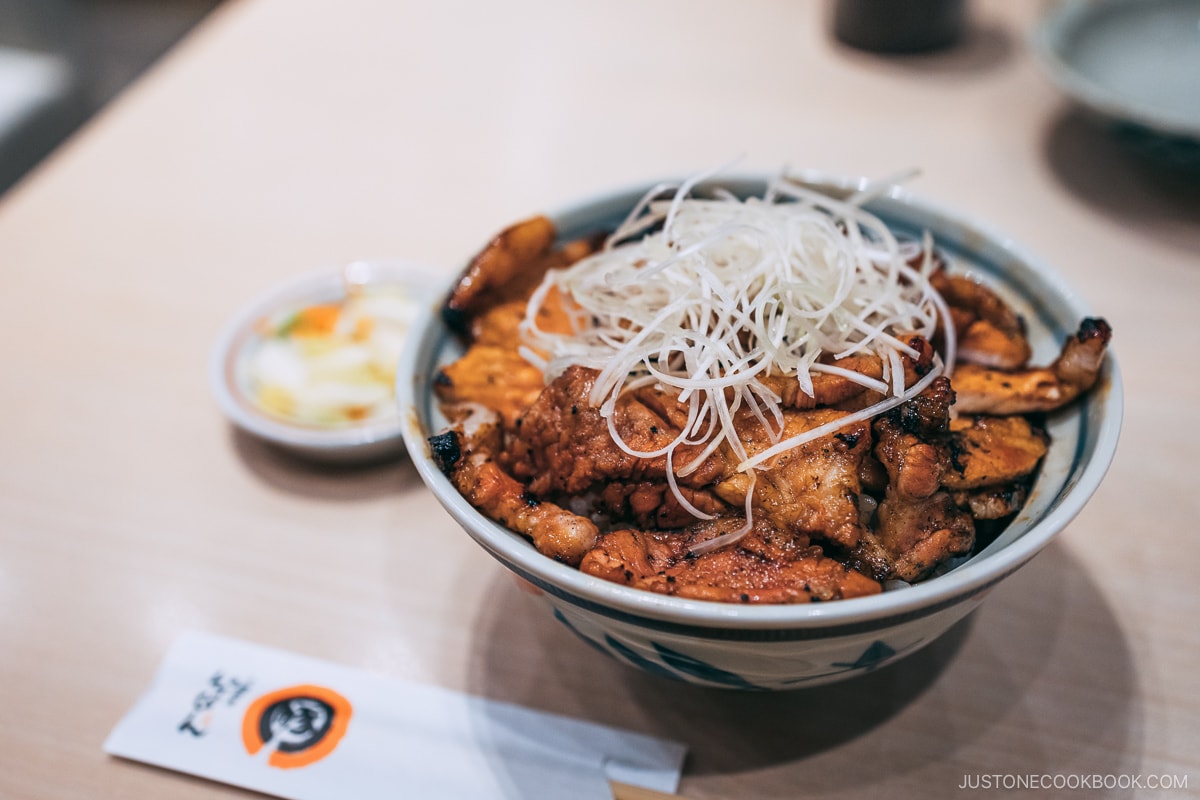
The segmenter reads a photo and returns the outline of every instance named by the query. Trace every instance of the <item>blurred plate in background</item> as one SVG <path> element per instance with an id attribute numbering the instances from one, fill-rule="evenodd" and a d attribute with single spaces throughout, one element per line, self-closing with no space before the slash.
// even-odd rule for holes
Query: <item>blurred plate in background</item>
<path id="1" fill-rule="evenodd" d="M 1178 165 L 1200 168 L 1200 0 L 1067 0 L 1052 6 L 1042 19 L 1033 36 L 1033 49 L 1050 77 L 1061 90 L 1111 123 L 1119 136 L 1139 150 L 1158 159 Z"/>

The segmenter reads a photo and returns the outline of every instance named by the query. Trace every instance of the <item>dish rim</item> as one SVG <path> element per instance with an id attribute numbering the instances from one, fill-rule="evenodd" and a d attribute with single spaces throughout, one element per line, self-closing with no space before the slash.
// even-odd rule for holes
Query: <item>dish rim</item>
<path id="1" fill-rule="evenodd" d="M 420 421 L 419 398 L 432 395 L 431 375 L 418 374 L 427 341 L 435 333 L 438 349 L 449 335 L 439 316 L 440 304 L 457 274 L 415 320 L 398 368 L 396 394 L 403 422 L 402 433 L 411 458 L 423 481 L 443 506 L 477 543 L 511 570 L 555 588 L 560 595 L 579 604 L 598 606 L 613 615 L 705 628 L 729 628 L 743 630 L 827 628 L 928 613 L 962 601 L 985 590 L 1016 570 L 1044 548 L 1082 509 L 1098 488 L 1115 454 L 1123 412 L 1123 393 L 1119 367 L 1110 348 L 1103 367 L 1107 382 L 1092 458 L 1083 466 L 1074 485 L 1062 491 L 1062 500 L 1014 541 L 985 558 L 970 561 L 942 575 L 897 591 L 828 602 L 781 605 L 742 605 L 681 598 L 628 587 L 585 574 L 539 553 L 527 539 L 489 519 L 471 505 L 433 463 Z M 994 228 L 965 213 L 954 212 L 895 185 L 881 195 L 934 221 L 952 222 L 978 234 L 1047 281 L 1077 320 L 1091 315 L 1078 293 L 1046 262 Z M 572 221 L 647 190 L 661 181 L 640 181 L 621 188 L 598 193 L 566 205 L 549 215 L 562 230 Z M 845 178 L 816 170 L 789 171 L 793 178 L 839 191 L 859 191 L 872 183 L 866 178 Z M 705 183 L 763 183 L 771 174 L 722 174 Z"/>
<path id="2" fill-rule="evenodd" d="M 1046 75 L 1060 91 L 1094 112 L 1115 121 L 1139 126 L 1167 138 L 1180 138 L 1200 143 L 1200 117 L 1193 119 L 1167 114 L 1157 109 L 1139 104 L 1092 81 L 1067 58 L 1064 52 L 1065 43 L 1090 20 L 1110 7 L 1140 5 L 1138 0 L 1065 0 L 1051 8 L 1040 17 L 1029 37 L 1031 48 Z M 1164 0 L 1154 0 L 1155 6 Z"/>

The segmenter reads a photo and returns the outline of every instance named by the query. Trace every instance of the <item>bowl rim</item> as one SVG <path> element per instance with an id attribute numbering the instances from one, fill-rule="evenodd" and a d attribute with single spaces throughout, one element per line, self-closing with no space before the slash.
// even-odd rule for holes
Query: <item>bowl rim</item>
<path id="1" fill-rule="evenodd" d="M 424 340 L 436 334 L 440 343 L 447 334 L 438 314 L 442 293 L 417 316 L 398 368 L 396 393 L 403 420 L 403 436 L 416 470 L 437 499 L 476 542 L 511 570 L 565 600 L 614 616 L 645 623 L 654 621 L 692 629 L 823 629 L 927 615 L 985 591 L 1038 554 L 1080 511 L 1099 486 L 1115 454 L 1123 412 L 1123 393 L 1119 367 L 1110 348 L 1105 361 L 1107 388 L 1099 401 L 1104 412 L 1096 428 L 1094 453 L 1057 505 L 1014 541 L 983 559 L 974 559 L 942 575 L 896 591 L 823 603 L 816 602 L 784 605 L 743 605 L 681 598 L 620 585 L 586 574 L 538 553 L 525 538 L 489 519 L 470 505 L 432 461 L 420 419 L 418 395 L 427 396 L 433 391 L 429 376 L 419 374 Z M 951 211 L 894 185 L 880 196 L 932 218 L 965 225 L 1043 278 L 1078 320 L 1091 314 L 1087 305 L 1053 267 L 1006 235 L 966 214 Z M 609 206 L 665 181 L 638 182 L 577 200 L 549 214 L 553 221 L 576 219 L 594 209 Z M 868 178 L 847 178 L 817 170 L 793 170 L 790 177 L 837 191 L 859 191 L 873 184 Z M 763 183 L 773 176 L 766 173 L 723 174 L 705 183 Z"/>
<path id="2" fill-rule="evenodd" d="M 1065 53 L 1065 44 L 1072 35 L 1085 28 L 1088 22 L 1113 7 L 1141 5 L 1138 0 L 1066 0 L 1045 12 L 1028 36 L 1030 47 L 1045 74 L 1058 89 L 1092 111 L 1115 121 L 1137 125 L 1163 136 L 1200 142 L 1200 118 L 1176 115 L 1140 104 L 1091 80 L 1072 63 Z M 1151 4 L 1145 3 L 1147 11 Z M 1157 0 L 1156 5 L 1165 1 Z"/>
<path id="3" fill-rule="evenodd" d="M 295 450 L 330 454 L 372 450 L 388 442 L 401 443 L 402 421 L 398 415 L 337 427 L 324 427 L 288 421 L 271 415 L 259 408 L 245 393 L 237 378 L 238 360 L 257 335 L 254 330 L 255 323 L 270 314 L 320 300 L 345 298 L 343 275 L 352 269 L 365 284 L 394 285 L 413 290 L 413 304 L 422 312 L 428 304 L 428 300 L 440 287 L 433 277 L 440 271 L 416 262 L 397 259 L 363 259 L 336 266 L 327 266 L 306 272 L 266 288 L 241 307 L 223 326 L 210 352 L 208 371 L 210 388 L 221 411 L 239 428 L 269 442 Z"/>

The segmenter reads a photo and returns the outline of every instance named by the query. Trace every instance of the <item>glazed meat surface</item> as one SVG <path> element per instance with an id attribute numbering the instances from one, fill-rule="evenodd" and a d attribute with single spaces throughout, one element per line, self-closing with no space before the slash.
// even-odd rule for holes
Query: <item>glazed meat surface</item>
<path id="1" fill-rule="evenodd" d="M 1043 430 L 1035 427 L 1026 419 L 1018 416 L 1004 417 L 975 416 L 957 418 L 949 424 L 950 466 L 943 477 L 943 485 L 952 490 L 967 490 L 999 486 L 1019 481 L 1031 475 L 1040 463 L 1047 450 L 1048 438 Z"/>
<path id="2" fill-rule="evenodd" d="M 519 348 L 532 323 L 538 330 L 574 335 L 581 310 L 566 288 L 550 287 L 528 321 L 528 298 L 548 271 L 573 263 L 597 249 L 599 236 L 556 245 L 553 224 L 535 217 L 504 230 L 467 266 L 442 313 L 467 350 L 461 358 L 437 371 L 433 385 L 451 428 L 429 440 L 434 459 L 464 497 L 485 515 L 530 540 L 539 552 L 596 577 L 659 594 L 730 603 L 806 603 L 872 595 L 890 581 L 921 581 L 974 551 L 979 520 L 982 542 L 1022 508 L 1050 443 L 1037 418 L 1073 400 L 1097 383 L 1111 331 L 1103 319 L 1085 319 L 1050 366 L 1032 368 L 1024 322 L 996 291 L 969 277 L 953 274 L 935 251 L 930 282 L 950 308 L 928 340 L 910 331 L 889 331 L 902 348 L 885 359 L 863 351 L 823 356 L 811 374 L 813 394 L 802 391 L 795 375 L 761 372 L 754 389 L 778 402 L 767 415 L 735 403 L 727 413 L 738 443 L 678 442 L 696 410 L 685 397 L 642 379 L 619 395 L 609 415 L 591 400 L 600 371 L 576 363 L 549 377 Z M 856 413 L 881 401 L 889 372 L 903 368 L 905 387 L 926 380 L 927 389 L 870 418 Z M 949 334 L 952 324 L 960 356 L 951 376 L 928 377 Z M 742 464 L 785 440 L 828 425 L 833 429 L 754 465 Z"/>
<path id="3" fill-rule="evenodd" d="M 962 365 L 956 372 L 954 379 L 959 398 L 957 410 L 961 413 L 1003 415 L 1025 414 L 1056 409 L 1072 401 L 1096 383 L 1111 334 L 1111 329 L 1105 320 L 1097 318 L 1084 319 L 1077 333 L 1067 338 L 1060 355 L 1050 367 L 1003 370 L 971 364 Z"/>
<path id="4" fill-rule="evenodd" d="M 513 225 L 501 232 L 468 265 L 443 307 L 443 318 L 451 329 L 467 335 L 471 334 L 472 322 L 499 306 L 515 301 L 524 302 L 548 270 L 567 266 L 593 251 L 597 243 L 591 240 L 576 240 L 554 248 L 556 232 L 554 225 L 548 218 L 537 216 Z"/>
<path id="5" fill-rule="evenodd" d="M 553 493 L 581 493 L 591 489 L 599 482 L 666 481 L 666 455 L 640 459 L 622 449 L 614 442 L 600 410 L 591 406 L 589 400 L 597 371 L 573 365 L 547 386 L 521 417 L 503 465 L 517 478 L 527 482 L 534 495 L 547 496 Z M 617 403 L 612 422 L 626 443 L 635 451 L 652 452 L 664 448 L 677 437 L 688 415 L 676 400 L 654 391 L 638 391 L 625 394 Z M 678 481 L 688 488 L 700 488 L 711 484 L 726 469 L 723 459 L 715 453 L 696 471 Z M 703 446 L 683 445 L 675 453 L 676 471 L 702 454 Z"/>
<path id="6" fill-rule="evenodd" d="M 889 577 L 912 582 L 926 576 L 937 566 L 955 556 L 969 552 L 974 542 L 974 525 L 970 514 L 959 509 L 944 486 L 944 478 L 950 466 L 949 426 L 950 406 L 955 400 L 949 379 L 938 377 L 926 391 L 876 420 L 873 427 L 877 440 L 875 455 L 887 470 L 890 480 L 877 512 L 876 539 L 890 566 Z"/>
<path id="7" fill-rule="evenodd" d="M 862 533 L 859 499 L 862 489 L 859 472 L 862 461 L 871 451 L 870 423 L 862 420 L 777 456 L 767 467 L 753 475 L 747 472 L 732 472 L 715 486 L 716 494 L 736 508 L 744 506 L 747 492 L 753 491 L 753 506 L 777 528 L 850 550 L 857 546 Z M 816 409 L 807 411 L 784 411 L 783 438 L 791 437 L 848 416 L 846 412 L 829 409 Z M 772 446 L 774 440 L 750 413 L 743 413 L 736 420 L 742 443 L 750 457 Z"/>
<path id="8" fill-rule="evenodd" d="M 813 376 L 813 393 L 810 397 L 801 390 L 797 381 L 792 376 L 766 375 L 759 378 L 760 382 L 780 396 L 782 405 L 796 409 L 810 409 L 822 406 L 837 406 L 851 402 L 865 394 L 869 396 L 872 403 L 879 395 L 843 375 L 828 373 L 818 373 Z M 882 378 L 883 368 L 881 360 L 872 354 L 850 356 L 831 364 L 841 369 L 849 370 L 877 380 Z"/>
<path id="9" fill-rule="evenodd" d="M 738 518 L 699 523 L 681 531 L 643 531 L 624 529 L 602 535 L 595 548 L 584 557 L 581 571 L 615 582 L 655 592 L 696 599 L 741 603 L 797 603 L 862 596 L 878 593 L 882 588 L 876 581 L 844 567 L 840 562 L 823 554 L 820 548 L 808 546 L 804 537 L 781 532 L 764 520 L 756 520 L 753 529 L 735 545 L 698 556 L 690 555 L 690 547 L 735 529 L 743 522 Z"/>
<path id="10" fill-rule="evenodd" d="M 521 357 L 515 348 L 481 343 L 472 347 L 458 360 L 440 369 L 434 379 L 434 390 L 442 403 L 453 405 L 475 403 L 497 412 L 508 428 L 514 426 L 520 416 L 540 395 L 544 387 L 544 379 L 541 371 Z"/>
<path id="11" fill-rule="evenodd" d="M 575 566 L 595 544 L 600 532 L 594 522 L 551 503 L 539 501 L 528 494 L 526 488 L 499 467 L 483 444 L 488 435 L 478 433 L 473 439 L 456 430 L 451 430 L 431 439 L 431 449 L 440 469 L 449 477 L 456 487 L 473 505 L 490 518 L 530 538 L 537 550 L 544 555 Z"/>
<path id="12" fill-rule="evenodd" d="M 944 270 L 940 270 L 931 276 L 931 282 L 950 306 L 958 338 L 958 356 L 960 360 L 988 367 L 1014 369 L 1022 367 L 1032 354 L 1026 335 L 1023 320 L 990 288 L 965 276 L 952 275 Z"/>

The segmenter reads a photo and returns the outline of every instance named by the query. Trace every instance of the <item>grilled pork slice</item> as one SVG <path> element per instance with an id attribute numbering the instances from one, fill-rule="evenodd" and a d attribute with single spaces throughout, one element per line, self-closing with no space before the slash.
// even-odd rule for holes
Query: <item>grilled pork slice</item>
<path id="1" fill-rule="evenodd" d="M 946 488 L 957 491 L 999 486 L 1023 480 L 1033 473 L 1047 451 L 1048 436 L 1021 416 L 1002 417 L 974 416 L 957 418 L 949 423 L 951 456 L 949 466 L 942 478 L 942 483 Z"/>
<path id="2" fill-rule="evenodd" d="M 1025 334 L 1024 321 L 992 289 L 966 276 L 955 275 L 939 270 L 930 276 L 930 281 L 946 301 L 950 309 L 957 335 L 959 360 L 991 368 L 1014 369 L 1023 367 L 1031 354 L 1031 348 Z"/>
<path id="3" fill-rule="evenodd" d="M 954 373 L 953 382 L 958 398 L 956 409 L 959 413 L 974 414 L 1009 415 L 1053 410 L 1067 404 L 1096 384 L 1112 330 L 1104 319 L 1086 317 L 1074 335 L 1068 337 L 1058 358 L 1048 367 L 1009 370 L 990 368 L 972 364 L 961 365 Z"/>
<path id="4" fill-rule="evenodd" d="M 889 481 L 885 494 L 878 507 L 873 539 L 865 542 L 858 555 L 861 562 L 870 566 L 875 574 L 912 582 L 926 576 L 940 564 L 955 556 L 968 553 L 974 542 L 974 524 L 970 514 L 959 509 L 944 486 L 943 480 L 951 465 L 951 452 L 949 444 L 949 408 L 956 398 L 948 379 L 940 377 L 923 393 L 877 418 L 873 425 L 876 442 L 874 453 L 888 473 Z"/>
<path id="5" fill-rule="evenodd" d="M 502 463 L 517 479 L 528 482 L 531 493 L 542 498 L 557 493 L 576 495 L 608 482 L 666 481 L 667 455 L 643 458 L 629 454 L 611 438 L 607 420 L 588 401 L 598 371 L 573 365 L 548 385 L 523 415 Z M 663 449 L 677 437 L 687 421 L 687 409 L 668 395 L 648 389 L 623 394 L 614 409 L 613 424 L 624 441 L 634 451 L 651 452 Z M 678 481 L 685 487 L 697 489 L 710 485 L 724 470 L 724 459 L 715 453 L 698 469 Z M 681 445 L 674 451 L 675 472 L 702 454 L 702 445 Z"/>
<path id="6" fill-rule="evenodd" d="M 859 573 L 845 569 L 837 560 L 825 556 L 819 547 L 810 546 L 806 537 L 780 531 L 764 519 L 755 520 L 754 528 L 735 545 L 696 556 L 689 549 L 705 541 L 734 531 L 745 522 L 740 516 L 698 523 L 679 531 L 643 531 L 627 529 L 602 534 L 595 548 L 585 555 L 579 569 L 585 573 L 641 589 L 688 598 L 735 603 L 803 603 L 869 595 L 882 591 L 879 583 Z"/>
<path id="7" fill-rule="evenodd" d="M 734 507 L 743 508 L 747 493 L 752 491 L 753 514 L 764 516 L 778 529 L 808 536 L 817 541 L 829 541 L 848 551 L 856 547 L 863 533 L 860 502 L 862 487 L 859 475 L 862 460 L 870 454 L 871 444 L 870 422 L 864 420 L 796 447 L 775 457 L 753 475 L 747 472 L 732 472 L 715 486 L 716 493 Z M 849 416 L 846 412 L 829 409 L 816 409 L 808 411 L 784 410 L 783 438 L 789 438 Z M 751 457 L 771 447 L 775 442 L 752 413 L 741 413 L 735 422 L 743 446 Z"/>
<path id="8" fill-rule="evenodd" d="M 529 494 L 524 486 L 503 470 L 492 458 L 498 434 L 494 425 L 484 425 L 470 437 L 460 427 L 429 438 L 431 454 L 440 469 L 470 503 L 487 517 L 531 539 L 536 549 L 544 555 L 575 566 L 595 544 L 600 532 L 594 522 L 551 503 L 541 501 Z"/>

